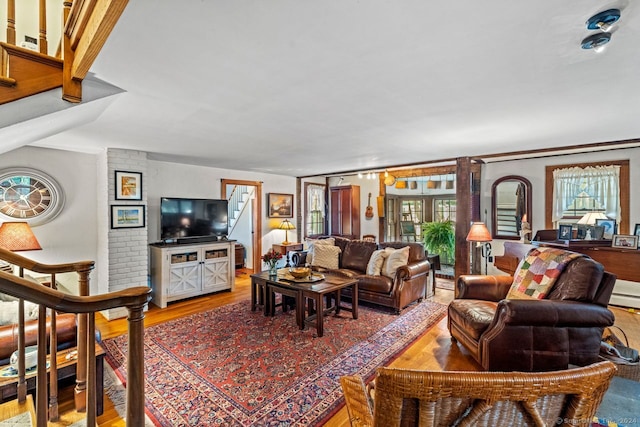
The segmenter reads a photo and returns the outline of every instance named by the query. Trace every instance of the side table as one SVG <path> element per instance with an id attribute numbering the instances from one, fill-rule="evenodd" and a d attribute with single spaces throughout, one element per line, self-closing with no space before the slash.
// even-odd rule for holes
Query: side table
<path id="1" fill-rule="evenodd" d="M 290 261 L 290 257 L 289 252 L 300 251 L 304 248 L 302 243 L 289 243 L 287 244 L 273 244 L 272 249 L 286 256 L 286 263 L 285 267 L 291 267 Z"/>
<path id="2" fill-rule="evenodd" d="M 432 295 L 435 295 L 436 285 L 436 270 L 439 270 L 441 267 L 439 254 L 428 254 L 427 259 L 430 264 L 430 274 L 432 274 Z"/>

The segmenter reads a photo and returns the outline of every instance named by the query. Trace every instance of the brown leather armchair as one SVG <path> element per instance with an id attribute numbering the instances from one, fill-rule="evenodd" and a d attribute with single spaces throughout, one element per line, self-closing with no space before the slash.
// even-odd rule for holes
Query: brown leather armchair
<path id="1" fill-rule="evenodd" d="M 580 257 L 570 262 L 557 279 L 546 299 L 505 299 L 513 281 L 513 276 L 461 276 L 457 281 L 454 300 L 450 304 L 448 310 L 448 326 L 453 342 L 457 341 L 467 348 L 476 361 L 486 370 L 497 371 L 546 371 L 567 368 L 569 364 L 583 366 L 597 361 L 603 328 L 614 324 L 614 315 L 607 307 L 617 276 L 605 271 L 602 265 L 587 257 Z"/>

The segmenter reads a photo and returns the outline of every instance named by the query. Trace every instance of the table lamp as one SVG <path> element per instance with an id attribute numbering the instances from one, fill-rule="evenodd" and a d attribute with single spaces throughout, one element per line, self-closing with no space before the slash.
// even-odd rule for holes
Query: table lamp
<path id="1" fill-rule="evenodd" d="M 482 255 L 485 259 L 485 274 L 487 274 L 488 264 L 488 258 L 491 254 L 491 243 L 489 243 L 492 239 L 491 235 L 485 224 L 482 222 L 473 222 L 466 238 L 467 242 L 476 242 L 476 246 L 482 248 Z"/>
<path id="2" fill-rule="evenodd" d="M 288 241 L 288 231 L 291 230 L 295 229 L 295 226 L 287 219 L 286 219 L 282 221 L 278 227 L 278 229 L 285 230 L 285 241 L 282 242 L 282 245 L 289 245 L 291 242 Z"/>
<path id="3" fill-rule="evenodd" d="M 19 251 L 40 250 L 42 249 L 37 239 L 33 233 L 27 222 L 4 222 L 0 227 L 0 247 L 12 251 Z"/>
<path id="4" fill-rule="evenodd" d="M 597 219 L 608 219 L 608 217 L 604 214 L 600 212 L 587 212 L 577 223 L 577 224 L 581 224 L 592 225 L 596 224 Z"/>

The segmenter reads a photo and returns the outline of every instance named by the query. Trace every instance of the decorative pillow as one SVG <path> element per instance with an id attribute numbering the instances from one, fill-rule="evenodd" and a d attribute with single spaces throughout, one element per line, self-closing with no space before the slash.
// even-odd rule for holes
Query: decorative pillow
<path id="1" fill-rule="evenodd" d="M 317 245 L 331 245 L 331 246 L 335 245 L 335 238 L 328 238 L 324 239 L 307 239 L 307 249 L 306 264 L 312 264 L 314 251 L 314 247 L 317 243 Z"/>
<path id="2" fill-rule="evenodd" d="M 383 275 L 393 279 L 399 267 L 407 265 L 409 257 L 410 247 L 406 245 L 406 247 L 399 249 L 391 250 L 388 256 L 384 262 L 381 273 Z"/>
<path id="3" fill-rule="evenodd" d="M 381 275 L 381 271 L 383 264 L 385 260 L 388 256 L 389 252 L 384 249 L 380 249 L 373 252 L 367 265 L 366 274 L 369 275 Z"/>
<path id="4" fill-rule="evenodd" d="M 311 264 L 312 266 L 325 268 L 326 269 L 339 269 L 339 255 L 341 252 L 340 247 L 323 244 L 319 245 L 314 245 L 314 251 L 313 258 Z"/>

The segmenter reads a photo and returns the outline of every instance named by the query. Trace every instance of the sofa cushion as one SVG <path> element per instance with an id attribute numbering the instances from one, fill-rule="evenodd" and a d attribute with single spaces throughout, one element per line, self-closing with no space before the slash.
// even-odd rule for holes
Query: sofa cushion
<path id="1" fill-rule="evenodd" d="M 307 239 L 307 254 L 305 260 L 307 264 L 312 264 L 313 258 L 313 254 L 315 245 L 329 245 L 333 246 L 335 243 L 335 238 L 324 238 L 322 239 Z"/>
<path id="2" fill-rule="evenodd" d="M 480 300 L 466 299 L 455 299 L 449 304 L 448 314 L 450 317 L 449 323 L 454 323 L 463 328 L 467 334 L 477 341 L 480 337 L 493 321 L 497 307 L 497 302 Z"/>
<path id="3" fill-rule="evenodd" d="M 426 258 L 426 254 L 423 243 L 419 242 L 380 242 L 379 249 L 388 248 L 396 249 L 400 249 L 406 247 L 410 247 L 409 256 L 409 262 L 413 262 L 427 259 Z"/>
<path id="4" fill-rule="evenodd" d="M 314 245 L 314 253 L 311 265 L 317 267 L 321 267 L 327 269 L 339 269 L 339 262 L 340 248 L 336 246 L 326 245 Z"/>
<path id="5" fill-rule="evenodd" d="M 0 301 L 0 326 L 17 324 L 19 311 L 18 309 L 19 301 Z M 24 305 L 25 321 L 38 319 L 39 311 L 39 305 L 25 300 Z"/>
<path id="6" fill-rule="evenodd" d="M 377 276 L 381 274 L 382 267 L 385 260 L 388 256 L 389 252 L 383 249 L 381 249 L 373 252 L 371 256 L 367 265 L 366 272 L 367 275 L 373 275 Z"/>
<path id="7" fill-rule="evenodd" d="M 379 276 L 364 275 L 359 277 L 358 284 L 358 289 L 366 291 L 379 293 L 384 294 L 389 294 L 393 286 L 393 280 L 385 276 L 377 275 Z"/>
<path id="8" fill-rule="evenodd" d="M 389 253 L 388 257 L 385 260 L 382 269 L 382 275 L 386 276 L 392 279 L 395 277 L 396 272 L 400 267 L 408 264 L 409 254 L 410 248 L 407 246 L 401 249 L 396 249 Z"/>
<path id="9" fill-rule="evenodd" d="M 586 301 L 590 302 L 594 300 L 598 288 L 604 274 L 604 267 L 599 263 L 587 257 L 580 257 L 569 264 L 556 282 L 548 296 L 548 299 L 562 300 Z"/>
<path id="10" fill-rule="evenodd" d="M 374 251 L 376 250 L 377 246 L 375 242 L 368 242 L 360 240 L 350 240 L 346 246 L 342 254 L 342 259 L 341 268 L 344 268 L 359 271 L 364 274 L 367 269 L 367 265 Z"/>

